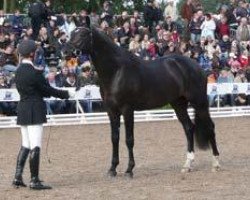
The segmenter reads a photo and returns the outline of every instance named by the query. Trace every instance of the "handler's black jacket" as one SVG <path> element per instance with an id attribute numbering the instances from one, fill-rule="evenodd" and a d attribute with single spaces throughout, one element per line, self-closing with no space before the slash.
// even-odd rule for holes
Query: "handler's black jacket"
<path id="1" fill-rule="evenodd" d="M 52 96 L 64 99 L 70 98 L 69 97 L 68 91 L 58 90 L 50 86 L 43 75 L 41 71 L 34 68 L 31 64 L 27 63 L 21 63 L 16 72 L 16 77 L 15 77 L 17 89 L 20 95 L 20 100 L 18 104 L 17 111 L 17 124 L 22 125 L 30 125 L 41 124 L 46 122 L 46 104 L 42 97 L 48 97 Z"/>

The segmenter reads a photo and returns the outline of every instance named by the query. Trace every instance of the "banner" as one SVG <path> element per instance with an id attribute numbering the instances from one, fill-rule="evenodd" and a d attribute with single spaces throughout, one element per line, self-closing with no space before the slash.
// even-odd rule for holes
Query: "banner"
<path id="1" fill-rule="evenodd" d="M 100 89 L 98 86 L 94 85 L 87 85 L 87 86 L 80 88 L 80 90 L 76 92 L 75 99 L 84 100 L 90 99 L 93 100 L 101 100 Z M 0 89 L 0 100 L 1 102 L 8 101 L 19 101 L 20 99 L 19 93 L 18 93 L 17 89 Z M 67 90 L 75 90 L 75 88 L 60 88 L 58 89 Z M 54 100 L 58 98 L 50 97 L 52 98 L 46 98 L 46 100 Z"/>
<path id="2" fill-rule="evenodd" d="M 243 93 L 247 95 L 250 95 L 250 83 L 224 83 L 220 84 L 214 83 L 216 84 L 208 84 L 207 89 L 207 93 L 208 95 L 212 94 L 215 95 L 234 94 L 238 94 Z M 94 85 L 88 85 L 84 87 L 83 87 L 78 91 L 76 93 L 75 99 L 84 100 L 101 100 L 100 89 L 98 86 Z M 20 98 L 18 93 L 16 89 L 0 89 L 0 101 L 19 101 Z M 60 88 L 58 89 L 71 90 L 75 90 L 75 88 Z M 52 97 L 48 100 L 53 100 L 57 98 Z"/>

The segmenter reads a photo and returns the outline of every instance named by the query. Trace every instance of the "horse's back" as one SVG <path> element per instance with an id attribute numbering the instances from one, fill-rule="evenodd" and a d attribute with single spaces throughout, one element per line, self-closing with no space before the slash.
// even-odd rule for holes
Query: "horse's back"
<path id="1" fill-rule="evenodd" d="M 171 55 L 146 63 L 142 68 L 143 80 L 145 91 L 146 96 L 151 97 L 156 96 L 159 100 L 163 99 L 168 102 L 174 101 L 178 98 L 182 96 L 190 96 L 193 90 L 203 90 L 205 85 L 206 85 L 206 81 L 204 76 L 201 71 L 197 63 L 196 63 L 189 58 L 179 55 Z"/>

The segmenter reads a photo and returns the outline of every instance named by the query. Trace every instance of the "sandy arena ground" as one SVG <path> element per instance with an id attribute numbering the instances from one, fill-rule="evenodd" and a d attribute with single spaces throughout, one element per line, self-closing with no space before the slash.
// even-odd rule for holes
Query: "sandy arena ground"
<path id="1" fill-rule="evenodd" d="M 111 146 L 109 125 L 94 125 L 70 126 L 46 128 L 44 137 L 42 154 L 40 175 L 41 179 L 53 186 L 53 190 L 47 191 L 32 191 L 28 188 L 22 189 L 15 189 L 11 187 L 20 140 L 19 129 L 0 130 L 0 200 L 71 200 L 77 199 L 88 200 L 173 200 L 225 200 L 239 200 L 250 199 L 250 118 L 242 117 L 240 118 L 215 119 L 218 144 L 221 155 L 222 170 L 215 173 L 211 171 L 211 151 L 204 152 L 197 150 L 195 163 L 193 172 L 185 174 L 179 173 L 185 159 L 186 141 L 180 124 L 176 121 L 171 121 L 143 123 L 135 123 L 135 156 L 136 166 L 134 172 L 134 179 L 129 179 L 123 176 L 128 162 L 127 151 L 124 140 L 124 128 L 121 129 L 120 154 L 120 164 L 118 168 L 118 177 L 111 179 L 105 175 L 110 165 L 111 155 Z M 29 169 L 27 163 L 24 175 L 25 182 L 29 183 Z M 50 139 L 47 157 L 46 150 L 46 145 L 50 132 Z M 51 163 L 47 162 L 49 156 Z"/>

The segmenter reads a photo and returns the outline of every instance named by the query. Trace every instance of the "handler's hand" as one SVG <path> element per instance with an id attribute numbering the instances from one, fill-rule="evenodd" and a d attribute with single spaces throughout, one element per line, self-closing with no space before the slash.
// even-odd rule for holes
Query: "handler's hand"
<path id="1" fill-rule="evenodd" d="M 70 98 L 74 99 L 76 94 L 76 92 L 71 90 L 69 90 L 68 93 Z"/>

